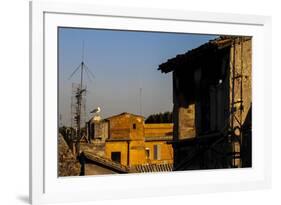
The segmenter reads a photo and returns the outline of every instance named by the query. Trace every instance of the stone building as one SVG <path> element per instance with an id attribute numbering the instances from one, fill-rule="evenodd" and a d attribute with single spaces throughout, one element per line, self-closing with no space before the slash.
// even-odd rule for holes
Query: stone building
<path id="1" fill-rule="evenodd" d="M 105 143 L 105 141 L 108 137 L 108 122 L 105 118 L 103 121 L 100 117 L 101 116 L 93 116 L 87 123 L 87 132 L 88 140 L 89 142 L 93 142 L 101 144 Z"/>
<path id="2" fill-rule="evenodd" d="M 165 73 L 173 72 L 173 101 L 174 107 L 173 113 L 174 127 L 173 132 L 174 170 L 201 169 L 219 168 L 240 167 L 250 167 L 252 162 L 251 157 L 252 136 L 251 135 L 251 117 L 252 95 L 251 89 L 252 75 L 252 44 L 251 37 L 238 37 L 222 36 L 184 54 L 175 57 L 160 65 L 158 69 Z"/>
<path id="3" fill-rule="evenodd" d="M 109 134 L 105 144 L 105 157 L 121 164 L 132 168 L 133 167 L 138 165 L 159 164 L 172 164 L 173 160 L 173 154 L 172 145 L 167 143 L 167 142 L 172 140 L 172 136 L 173 124 L 145 124 L 143 116 L 136 115 L 128 113 L 121 113 L 121 114 L 107 118 L 109 129 L 108 134 Z"/>

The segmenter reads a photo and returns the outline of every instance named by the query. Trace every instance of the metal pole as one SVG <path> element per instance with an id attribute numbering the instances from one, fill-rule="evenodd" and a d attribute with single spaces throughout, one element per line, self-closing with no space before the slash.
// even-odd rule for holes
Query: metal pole
<path id="1" fill-rule="evenodd" d="M 140 102 L 140 115 L 142 115 L 142 88 L 140 88 L 140 100 L 139 98 Z"/>
<path id="2" fill-rule="evenodd" d="M 78 104 L 78 112 L 77 117 L 78 115 L 77 121 L 77 125 L 78 129 L 77 133 L 78 137 L 76 144 L 77 142 L 77 153 L 79 156 L 80 146 L 80 141 L 82 137 L 81 126 L 81 107 L 82 97 L 83 81 L 83 73 L 84 63 L 82 60 L 81 64 L 81 68 L 80 85 L 80 89 L 77 91 L 79 92 L 77 96 Z"/>

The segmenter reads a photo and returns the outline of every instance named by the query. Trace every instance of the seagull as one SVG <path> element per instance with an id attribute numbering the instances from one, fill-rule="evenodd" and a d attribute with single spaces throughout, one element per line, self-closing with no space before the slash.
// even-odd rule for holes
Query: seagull
<path id="1" fill-rule="evenodd" d="M 97 108 L 91 111 L 90 113 L 95 113 L 95 114 L 100 112 L 101 111 L 100 107 L 97 107 Z"/>

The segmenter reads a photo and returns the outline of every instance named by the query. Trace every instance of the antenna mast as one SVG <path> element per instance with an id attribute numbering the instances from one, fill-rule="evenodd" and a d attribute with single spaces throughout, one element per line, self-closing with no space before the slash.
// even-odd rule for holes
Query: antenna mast
<path id="1" fill-rule="evenodd" d="M 140 105 L 140 115 L 142 115 L 142 90 L 141 86 L 139 90 L 140 94 L 139 92 L 140 96 L 139 99 L 140 103 L 139 101 Z"/>
<path id="2" fill-rule="evenodd" d="M 81 62 L 79 65 L 73 72 L 70 76 L 70 79 L 80 68 L 80 84 L 76 85 L 76 87 L 73 83 L 72 90 L 73 93 L 71 106 L 72 114 L 72 120 L 75 122 L 71 124 L 76 128 L 76 132 L 73 140 L 74 140 L 76 148 L 76 154 L 79 154 L 80 145 L 80 141 L 83 136 L 81 126 L 83 118 L 82 115 L 82 110 L 83 108 L 85 113 L 85 99 L 86 87 L 83 87 L 83 80 L 84 70 L 90 80 L 90 78 L 89 74 L 91 74 L 93 78 L 94 76 L 84 62 L 84 40 L 82 44 L 82 49 Z"/>

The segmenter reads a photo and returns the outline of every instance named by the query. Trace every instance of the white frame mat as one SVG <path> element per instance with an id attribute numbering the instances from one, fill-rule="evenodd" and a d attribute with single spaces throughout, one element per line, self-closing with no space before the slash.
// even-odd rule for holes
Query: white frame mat
<path id="1" fill-rule="evenodd" d="M 142 8 L 109 7 L 89 4 L 49 2 L 30 2 L 30 135 L 30 200 L 32 204 L 38 204 L 54 202 L 71 202 L 134 197 L 159 196 L 226 191 L 233 191 L 266 188 L 271 187 L 271 18 L 262 16 L 229 14 L 201 12 L 193 12 L 181 10 L 169 10 Z M 253 154 L 253 167 L 241 169 L 187 171 L 166 173 L 138 174 L 73 177 L 57 178 L 57 171 L 57 39 L 57 30 L 58 26 L 88 28 L 101 28 L 125 30 L 162 31 L 174 32 L 245 35 L 253 36 Z"/>

